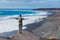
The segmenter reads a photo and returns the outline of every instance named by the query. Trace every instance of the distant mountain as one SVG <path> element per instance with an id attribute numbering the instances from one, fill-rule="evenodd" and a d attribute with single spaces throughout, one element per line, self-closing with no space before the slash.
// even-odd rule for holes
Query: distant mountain
<path id="1" fill-rule="evenodd" d="M 60 8 L 37 8 L 35 9 L 31 9 L 34 10 L 60 10 Z"/>

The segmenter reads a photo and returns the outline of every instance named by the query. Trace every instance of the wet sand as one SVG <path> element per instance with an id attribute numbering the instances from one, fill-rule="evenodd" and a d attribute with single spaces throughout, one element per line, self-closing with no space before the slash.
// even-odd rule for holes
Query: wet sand
<path id="1" fill-rule="evenodd" d="M 37 22 L 25 25 L 26 26 L 28 27 L 24 30 L 31 32 L 35 29 L 40 27 L 44 22 L 45 21 L 41 21 Z"/>

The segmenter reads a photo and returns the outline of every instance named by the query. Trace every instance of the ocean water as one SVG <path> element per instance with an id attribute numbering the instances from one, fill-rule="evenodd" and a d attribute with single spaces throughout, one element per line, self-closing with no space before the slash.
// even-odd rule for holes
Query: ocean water
<path id="1" fill-rule="evenodd" d="M 0 16 L 9 16 L 14 15 L 18 15 L 22 14 L 20 15 L 27 14 L 32 14 L 37 13 L 35 11 L 31 10 L 16 10 L 10 9 L 12 10 L 7 9 L 5 10 L 0 10 Z"/>
<path id="2" fill-rule="evenodd" d="M 35 23 L 45 20 L 42 18 L 46 18 L 50 15 L 52 15 L 52 12 L 46 11 L 36 11 L 32 10 L 28 9 L 30 10 L 24 9 L 0 9 L 0 36 L 5 37 L 7 37 L 11 35 L 12 34 L 16 33 L 18 31 L 14 31 L 19 29 L 18 26 L 18 20 L 14 19 L 8 19 L 14 17 L 19 17 L 19 15 L 22 15 L 23 18 L 28 18 L 28 20 L 23 20 L 23 29 L 22 27 L 23 30 L 28 28 L 27 27 L 26 25 Z"/>
<path id="3" fill-rule="evenodd" d="M 42 11 L 37 11 L 31 10 L 25 9 L 27 10 L 23 9 L 25 10 L 21 9 L 20 10 L 18 9 L 0 9 L 0 16 L 9 16 L 14 15 L 18 15 L 22 14 L 20 15 L 27 14 L 35 14 L 40 12 L 40 15 L 41 14 L 45 15 L 49 15 L 51 14 L 51 12 L 49 13 L 48 11 L 48 14 L 46 12 L 45 14 L 41 13 L 41 12 L 44 12 Z"/>

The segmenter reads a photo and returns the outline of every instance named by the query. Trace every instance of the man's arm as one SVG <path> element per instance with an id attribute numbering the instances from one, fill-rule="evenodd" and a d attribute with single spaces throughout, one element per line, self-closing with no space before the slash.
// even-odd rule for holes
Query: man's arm
<path id="1" fill-rule="evenodd" d="M 28 20 L 30 18 L 22 18 L 22 20 Z"/>
<path id="2" fill-rule="evenodd" d="M 9 18 L 7 19 L 14 19 L 18 20 L 20 18 L 14 17 Z"/>

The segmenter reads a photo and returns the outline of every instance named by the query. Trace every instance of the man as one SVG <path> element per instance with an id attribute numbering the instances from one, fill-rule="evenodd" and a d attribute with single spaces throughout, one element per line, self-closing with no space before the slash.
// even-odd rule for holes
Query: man
<path id="1" fill-rule="evenodd" d="M 17 17 L 12 17 L 8 19 L 14 19 L 19 20 L 19 33 L 22 34 L 22 20 L 27 20 L 29 18 L 22 18 L 22 15 L 19 15 L 18 19 Z"/>

